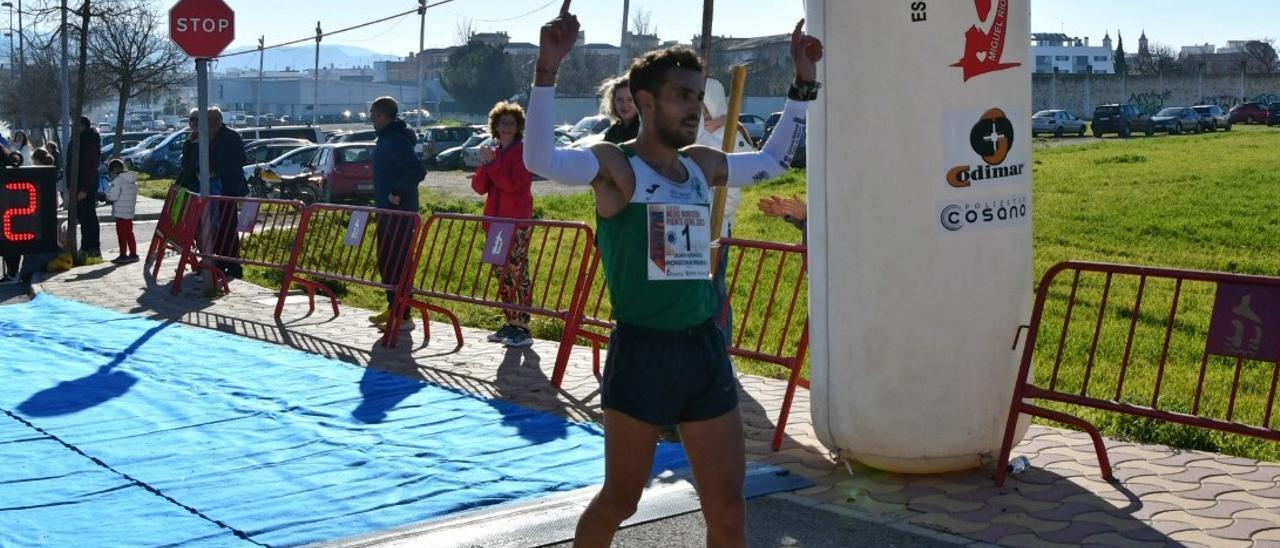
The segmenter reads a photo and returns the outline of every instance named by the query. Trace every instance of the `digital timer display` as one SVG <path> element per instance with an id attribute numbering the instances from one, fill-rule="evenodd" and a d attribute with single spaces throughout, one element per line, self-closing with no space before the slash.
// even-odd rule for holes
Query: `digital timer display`
<path id="1" fill-rule="evenodd" d="M 0 255 L 17 255 L 33 253 L 55 252 L 57 248 L 57 229 L 56 168 L 46 166 L 36 167 L 27 167 L 0 169 Z"/>

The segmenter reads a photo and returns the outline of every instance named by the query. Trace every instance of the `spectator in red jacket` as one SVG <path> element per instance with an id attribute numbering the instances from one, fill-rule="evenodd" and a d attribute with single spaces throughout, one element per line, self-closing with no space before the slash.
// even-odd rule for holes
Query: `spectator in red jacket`
<path id="1" fill-rule="evenodd" d="M 531 219 L 533 214 L 532 174 L 524 167 L 522 141 L 525 122 L 524 111 L 517 103 L 498 102 L 489 113 L 489 128 L 494 142 L 480 149 L 482 163 L 472 178 L 473 191 L 486 196 L 484 211 L 485 216 L 518 219 Z M 526 268 L 531 229 L 530 225 L 517 225 L 511 235 L 506 264 L 494 268 L 499 281 L 499 298 L 506 303 L 530 306 L 532 285 Z M 529 313 L 506 310 L 506 325 L 488 337 L 489 342 L 500 342 L 509 347 L 527 347 L 533 345 L 528 326 Z M 486 230 L 493 229 L 486 223 Z"/>

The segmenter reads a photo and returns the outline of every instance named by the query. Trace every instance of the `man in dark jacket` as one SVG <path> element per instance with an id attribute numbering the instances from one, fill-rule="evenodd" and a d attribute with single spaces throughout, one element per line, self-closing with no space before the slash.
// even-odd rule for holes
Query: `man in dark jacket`
<path id="1" fill-rule="evenodd" d="M 417 212 L 419 207 L 418 186 L 425 176 L 425 169 L 415 153 L 416 136 L 398 116 L 398 104 L 393 97 L 379 97 L 370 106 L 370 118 L 378 136 L 373 154 L 375 206 L 382 209 Z M 379 216 L 376 227 L 378 264 L 383 283 L 393 285 L 397 283 L 411 252 L 413 226 L 411 216 Z M 394 292 L 387 291 L 388 311 L 370 317 L 371 323 L 381 326 L 388 320 L 389 312 L 394 300 Z M 403 328 L 413 328 L 407 310 Z"/>
<path id="2" fill-rule="evenodd" d="M 210 142 L 210 194 L 239 197 L 247 195 L 247 187 L 242 168 L 247 162 L 242 139 L 237 132 L 224 126 L 221 110 L 212 106 L 208 111 L 210 133 L 214 136 Z M 209 213 L 213 223 L 212 248 L 215 254 L 226 257 L 239 257 L 239 242 L 236 230 L 238 210 L 233 204 L 214 204 Z M 176 183 L 194 192 L 200 192 L 199 171 L 199 159 L 198 110 L 192 109 L 188 118 L 191 136 L 184 145 L 179 177 Z M 242 265 L 229 261 L 217 261 L 215 265 L 229 277 L 242 278 Z"/>
<path id="3" fill-rule="evenodd" d="M 101 137 L 87 116 L 81 116 L 78 123 L 78 129 L 80 133 L 79 148 L 73 158 L 77 161 L 76 202 L 78 223 L 80 228 L 82 254 L 89 257 L 101 257 L 98 216 L 96 212 L 101 144 Z"/>

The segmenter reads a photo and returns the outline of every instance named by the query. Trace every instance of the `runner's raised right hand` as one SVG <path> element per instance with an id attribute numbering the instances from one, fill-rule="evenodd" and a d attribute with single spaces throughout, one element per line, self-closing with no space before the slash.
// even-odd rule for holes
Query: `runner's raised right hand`
<path id="1" fill-rule="evenodd" d="M 580 27 L 577 17 L 569 12 L 571 0 L 564 0 L 559 15 L 541 27 L 540 46 L 537 67 L 538 72 L 553 72 L 558 69 L 561 61 L 569 54 L 577 40 Z"/>

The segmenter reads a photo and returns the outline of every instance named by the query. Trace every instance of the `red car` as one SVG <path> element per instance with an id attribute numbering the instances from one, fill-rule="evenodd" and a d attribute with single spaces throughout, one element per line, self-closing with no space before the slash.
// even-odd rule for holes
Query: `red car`
<path id="1" fill-rule="evenodd" d="M 312 176 L 317 179 L 326 201 L 349 199 L 367 200 L 373 196 L 373 177 L 372 158 L 374 142 L 327 144 L 320 146 L 312 165 Z"/>
<path id="2" fill-rule="evenodd" d="M 1229 112 L 1229 123 L 1244 123 L 1248 124 L 1257 123 L 1267 123 L 1270 115 L 1267 106 L 1260 103 L 1253 102 L 1249 103 L 1244 103 L 1231 108 Z"/>

